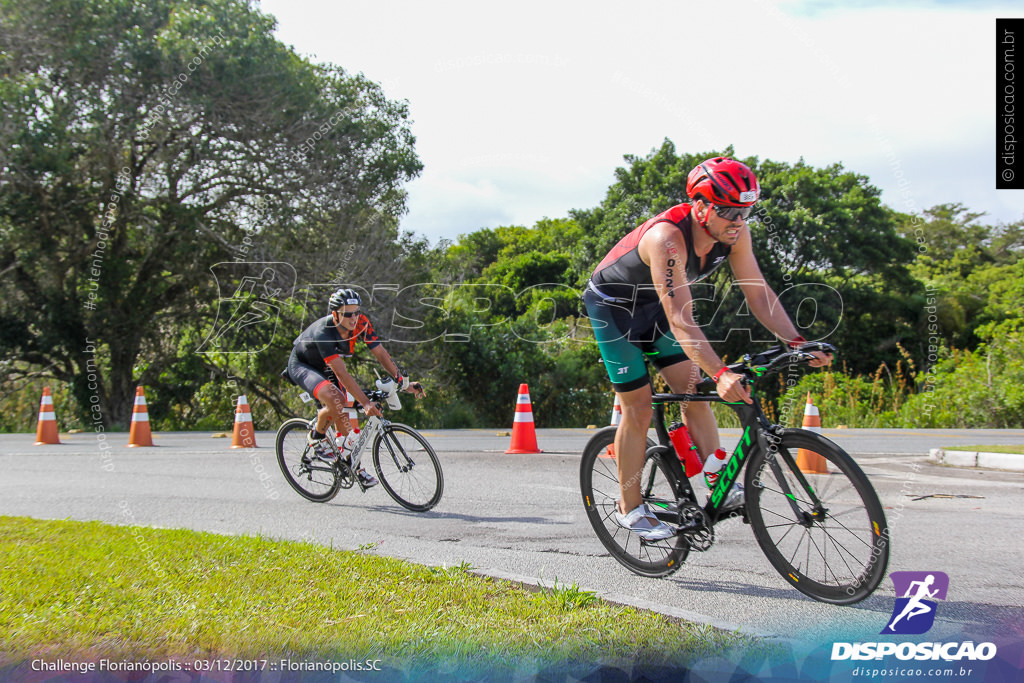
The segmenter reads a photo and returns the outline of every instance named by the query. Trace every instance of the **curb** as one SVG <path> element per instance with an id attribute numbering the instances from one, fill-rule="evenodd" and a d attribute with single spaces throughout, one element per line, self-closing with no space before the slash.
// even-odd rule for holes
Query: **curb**
<path id="1" fill-rule="evenodd" d="M 949 451 L 939 448 L 930 449 L 928 461 L 958 467 L 977 467 L 1013 471 L 1024 472 L 1024 455 L 1001 453 L 962 451 Z"/>

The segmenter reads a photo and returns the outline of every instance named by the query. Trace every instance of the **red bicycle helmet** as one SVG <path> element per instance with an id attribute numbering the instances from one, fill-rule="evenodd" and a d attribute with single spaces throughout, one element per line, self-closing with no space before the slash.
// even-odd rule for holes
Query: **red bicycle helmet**
<path id="1" fill-rule="evenodd" d="M 715 205 L 741 207 L 751 206 L 758 200 L 760 190 L 757 178 L 748 166 L 731 158 L 723 157 L 715 157 L 698 164 L 689 174 L 687 180 L 687 194 L 691 200 L 699 195 L 706 201 Z"/>

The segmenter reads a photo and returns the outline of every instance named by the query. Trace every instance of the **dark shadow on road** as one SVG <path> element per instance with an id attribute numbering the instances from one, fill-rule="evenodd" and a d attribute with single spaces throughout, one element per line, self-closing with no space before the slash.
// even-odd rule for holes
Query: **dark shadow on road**
<path id="1" fill-rule="evenodd" d="M 747 596 L 753 598 L 769 598 L 786 600 L 816 602 L 811 598 L 794 589 L 781 585 L 777 588 L 758 586 L 740 582 L 719 580 L 707 581 L 674 577 L 669 577 L 665 580 L 679 588 L 711 595 L 715 593 L 726 593 Z M 845 607 L 872 612 L 890 614 L 892 607 L 892 597 L 876 591 L 873 595 L 858 603 Z"/>
<path id="2" fill-rule="evenodd" d="M 544 525 L 564 525 L 571 524 L 571 521 L 558 521 L 546 518 L 536 517 L 490 516 L 467 515 L 458 513 L 429 511 L 421 513 L 411 511 L 394 504 L 392 505 L 382 505 L 368 506 L 366 510 L 394 514 L 416 519 L 429 519 L 452 520 L 476 523 L 518 523 Z"/>

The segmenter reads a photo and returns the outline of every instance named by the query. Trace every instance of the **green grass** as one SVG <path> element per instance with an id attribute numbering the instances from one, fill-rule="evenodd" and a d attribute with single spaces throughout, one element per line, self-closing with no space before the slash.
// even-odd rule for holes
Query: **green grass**
<path id="1" fill-rule="evenodd" d="M 637 662 L 684 666 L 696 659 L 723 653 L 729 646 L 751 647 L 753 640 L 632 608 L 609 604 L 575 585 L 527 590 L 516 584 L 473 575 L 467 563 L 452 568 L 431 568 L 359 552 L 337 551 L 306 543 L 102 524 L 0 517 L 0 659 L 17 660 L 31 656 L 122 657 L 310 656 L 383 659 L 388 665 L 409 668 L 440 662 L 466 670 L 486 670 L 529 662 Z"/>
<path id="2" fill-rule="evenodd" d="M 1020 454 L 1024 455 L 1024 446 L 1018 445 L 978 445 L 974 446 L 950 446 L 944 447 L 944 450 L 983 452 L 998 453 Z"/>

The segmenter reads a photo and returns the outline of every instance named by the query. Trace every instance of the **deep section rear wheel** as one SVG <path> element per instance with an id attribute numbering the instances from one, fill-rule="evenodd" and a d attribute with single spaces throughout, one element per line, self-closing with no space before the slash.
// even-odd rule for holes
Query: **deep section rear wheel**
<path id="1" fill-rule="evenodd" d="M 439 461 L 431 445 L 413 428 L 400 424 L 392 423 L 384 427 L 373 443 L 372 461 L 381 483 L 390 496 L 403 507 L 416 512 L 423 512 L 431 509 L 440 501 L 443 491 L 443 475 Z"/>
<path id="2" fill-rule="evenodd" d="M 316 502 L 326 502 L 335 497 L 339 489 L 339 483 L 333 467 L 315 458 L 312 449 L 307 442 L 307 435 L 309 431 L 309 421 L 298 417 L 287 421 L 279 428 L 276 439 L 276 452 L 279 465 L 284 476 L 293 489 L 306 499 Z"/>
<path id="3" fill-rule="evenodd" d="M 817 434 L 802 430 L 786 430 L 777 444 L 777 452 L 755 452 L 748 463 L 745 483 L 748 518 L 759 545 L 777 571 L 798 590 L 819 601 L 843 605 L 859 602 L 872 593 L 883 579 L 889 556 L 889 535 L 883 508 L 867 477 L 853 459 L 834 443 Z M 795 465 L 801 448 L 806 456 L 820 456 L 817 466 L 804 465 L 808 473 L 803 472 Z"/>
<path id="4" fill-rule="evenodd" d="M 586 513 L 600 541 L 615 559 L 636 574 L 651 577 L 667 576 L 677 570 L 688 555 L 689 547 L 685 539 L 679 536 L 660 541 L 646 541 L 617 523 L 615 517 L 618 501 L 621 495 L 616 460 L 609 450 L 613 444 L 617 427 L 611 426 L 599 430 L 586 445 L 581 462 L 580 482 Z M 641 479 L 642 497 L 661 520 L 671 524 L 678 524 L 678 514 L 669 511 L 678 509 L 678 494 L 675 477 L 669 464 L 659 454 L 648 451 Z M 656 446 L 655 442 L 648 438 L 648 447 Z"/>

